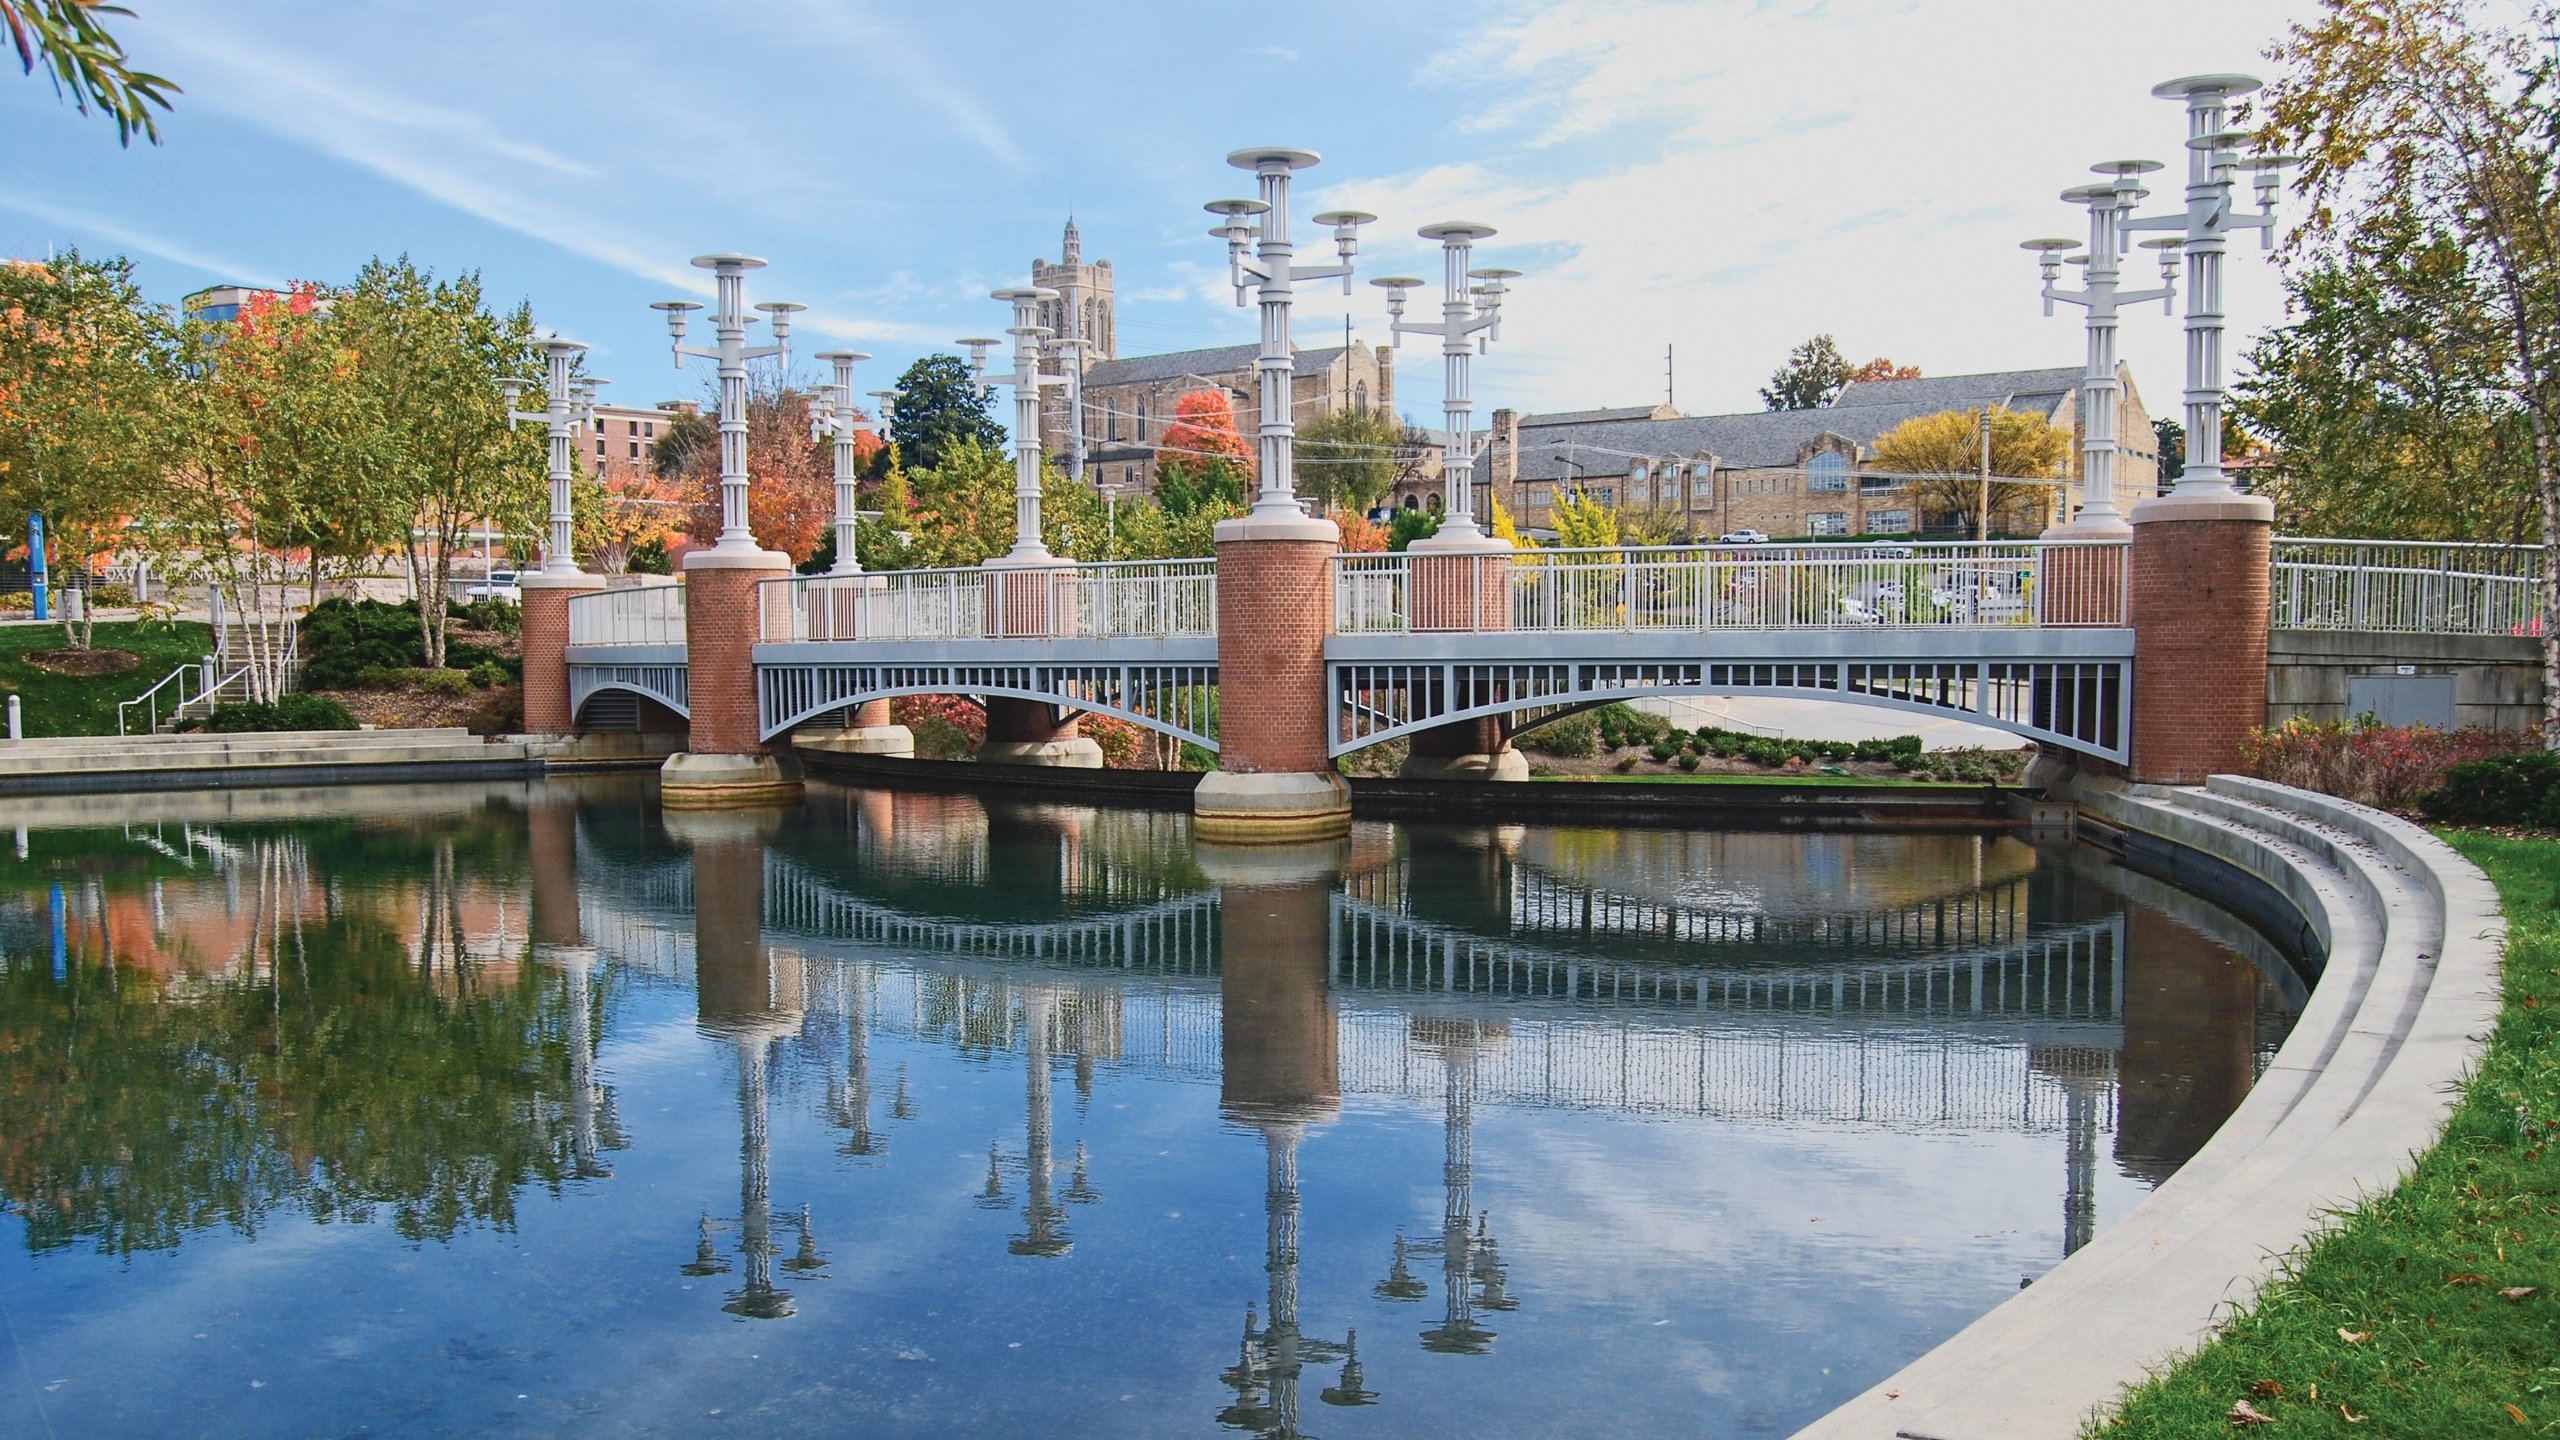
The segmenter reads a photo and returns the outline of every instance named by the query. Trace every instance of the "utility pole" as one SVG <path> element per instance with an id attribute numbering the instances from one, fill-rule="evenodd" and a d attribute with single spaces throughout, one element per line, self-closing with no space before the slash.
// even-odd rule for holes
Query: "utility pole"
<path id="1" fill-rule="evenodd" d="M 1667 342 L 1665 355 L 1666 407 L 1676 409 L 1675 369 L 1675 346 Z"/>
<path id="2" fill-rule="evenodd" d="M 1990 539 L 1988 532 L 1989 498 L 1992 479 L 1992 426 L 1990 408 L 1986 405 L 1978 414 L 1978 429 L 1980 445 L 1980 467 L 1977 505 L 1978 513 L 1976 540 L 1986 542 Z"/>

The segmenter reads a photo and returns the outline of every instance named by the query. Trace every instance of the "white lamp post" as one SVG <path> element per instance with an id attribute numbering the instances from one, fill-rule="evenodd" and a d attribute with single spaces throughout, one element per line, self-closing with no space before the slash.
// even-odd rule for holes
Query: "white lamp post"
<path id="1" fill-rule="evenodd" d="M 2244 161 L 2253 167 L 2258 214 L 2234 214 L 2234 187 L 2248 133 L 2225 129 L 2227 102 L 2259 89 L 2259 80 L 2243 74 L 2185 76 L 2153 87 L 2154 97 L 2185 102 L 2188 118 L 2186 203 L 2183 211 L 2123 221 L 2125 232 L 2162 231 L 2178 237 L 2167 243 L 2182 245 L 2189 269 L 2185 330 L 2186 346 L 2184 469 L 2174 488 L 2183 497 L 2235 493 L 2222 464 L 2222 263 L 2231 230 L 2257 230 L 2263 248 L 2272 248 L 2275 232 L 2275 205 L 2282 169 L 2297 162 L 2282 155 L 2258 155 Z"/>
<path id="2" fill-rule="evenodd" d="M 1218 200 L 1205 207 L 1226 221 L 1211 233 L 1228 242 L 1231 281 L 1241 308 L 1249 289 L 1256 289 L 1261 319 L 1260 351 L 1256 363 L 1260 403 L 1257 454 L 1260 477 L 1254 516 L 1295 518 L 1304 514 L 1294 491 L 1294 347 L 1289 330 L 1294 281 L 1341 278 L 1345 295 L 1350 294 L 1358 227 L 1377 218 L 1360 211 L 1337 211 L 1315 216 L 1315 223 L 1333 228 L 1339 263 L 1326 266 L 1297 266 L 1289 226 L 1288 194 L 1293 173 L 1320 161 L 1312 151 L 1260 146 L 1231 152 L 1227 162 L 1259 177 L 1259 200 Z"/>
<path id="3" fill-rule="evenodd" d="M 511 378 L 500 381 L 511 432 L 523 421 L 543 421 L 549 441 L 550 518 L 542 574 L 573 575 L 579 572 L 574 554 L 571 494 L 573 475 L 571 445 L 574 429 L 592 418 L 596 381 L 583 381 L 571 375 L 576 358 L 587 346 L 555 336 L 545 341 L 545 409 L 535 412 L 517 412 L 514 407 L 523 387 L 520 381 Z"/>
<path id="4" fill-rule="evenodd" d="M 1392 335 L 1429 334 L 1441 336 L 1444 361 L 1444 516 L 1434 548 L 1463 548 L 1484 539 L 1472 513 L 1474 447 L 1471 424 L 1470 358 L 1499 336 L 1500 305 L 1516 269 L 1469 269 L 1473 244 L 1496 233 L 1490 225 L 1454 220 L 1422 227 L 1420 237 L 1441 242 L 1444 260 L 1443 318 L 1439 324 L 1407 323 L 1403 318 L 1407 291 L 1425 283 L 1409 277 L 1390 277 L 1371 282 L 1387 290 Z"/>
<path id="5" fill-rule="evenodd" d="M 688 312 L 703 308 L 693 301 L 666 301 L 653 304 L 667 315 L 675 363 L 680 369 L 687 357 L 715 359 L 720 383 L 720 479 L 722 527 L 714 551 L 731 554 L 758 552 L 749 522 L 746 458 L 747 423 L 746 363 L 753 359 L 778 358 L 787 367 L 791 316 L 806 307 L 786 302 L 765 302 L 754 307 L 769 315 L 775 344 L 753 348 L 745 345 L 746 327 L 753 319 L 744 300 L 744 272 L 765 266 L 761 259 L 736 253 L 698 256 L 691 263 L 716 273 L 716 297 L 713 317 L 718 345 L 708 349 L 683 345 Z"/>
<path id="6" fill-rule="evenodd" d="M 862 573 L 855 547 L 858 518 L 856 440 L 853 377 L 855 364 L 873 357 L 861 352 L 841 350 L 820 353 L 816 358 L 832 363 L 833 385 L 821 388 L 818 406 L 812 421 L 813 438 L 832 435 L 836 508 L 834 514 L 835 557 L 830 574 L 851 575 Z"/>
<path id="7" fill-rule="evenodd" d="M 2058 528 L 2068 535 L 2081 538 L 2120 537 L 2128 532 L 2114 499 L 2119 383 L 2116 376 L 2119 307 L 2156 300 L 2174 301 L 2174 263 L 2163 253 L 2163 286 L 2150 291 L 2121 291 L 2117 264 L 2124 245 L 2118 218 L 2145 195 L 2138 177 L 2161 168 L 2157 161 L 2128 160 L 2102 163 L 2091 168 L 2112 179 L 2063 191 L 2062 200 L 2088 207 L 2089 232 L 2085 257 L 2085 289 L 2067 290 L 2057 284 L 2063 253 L 2075 247 L 2068 239 L 2036 239 L 2021 246 L 2039 255 L 2046 314 L 2057 301 L 2078 305 L 2086 311 L 2087 363 L 2080 394 L 2083 506 L 2080 516 Z"/>
<path id="8" fill-rule="evenodd" d="M 1065 375 L 1043 372 L 1039 367 L 1040 341 L 1051 332 L 1036 324 L 1038 305 L 1057 298 L 1057 292 L 1036 286 L 1017 286 L 992 292 L 992 298 L 1011 303 L 1015 323 L 1006 330 L 1015 340 L 1013 374 L 989 377 L 985 372 L 986 353 L 997 341 L 977 337 L 956 342 L 969 348 L 971 369 L 983 395 L 997 385 L 1011 385 L 1015 397 L 1016 505 L 1016 541 L 1005 559 L 1009 563 L 1037 563 L 1051 560 L 1041 535 L 1041 386 L 1065 381 Z"/>

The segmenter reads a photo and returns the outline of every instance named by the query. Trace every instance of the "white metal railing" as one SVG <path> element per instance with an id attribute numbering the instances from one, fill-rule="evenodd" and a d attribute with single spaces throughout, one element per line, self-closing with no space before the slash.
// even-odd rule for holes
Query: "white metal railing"
<path id="1" fill-rule="evenodd" d="M 2354 630 L 2493 635 L 2538 635 L 2542 632 L 2540 582 L 2544 553 L 2541 546 L 2294 538 L 2279 538 L 2274 542 L 2272 625 L 2280 629 Z"/>
<path id="2" fill-rule="evenodd" d="M 2126 545 L 2122 542 L 2031 542 L 1775 545 L 1515 551 L 1482 556 L 1342 555 L 1336 561 L 1335 630 L 1347 634 L 1408 631 L 1663 631 L 1893 627 L 2015 628 L 2125 625 Z"/>
<path id="3" fill-rule="evenodd" d="M 617 588 L 571 597 L 568 607 L 570 645 L 683 645 L 686 640 L 686 586 L 680 583 Z"/>
<path id="4" fill-rule="evenodd" d="M 245 664 L 217 677 L 215 656 L 207 655 L 198 661 L 182 665 L 140 695 L 118 703 L 118 736 L 129 735 L 129 723 L 134 711 L 141 710 L 146 720 L 145 734 L 157 733 L 163 718 L 163 706 L 167 706 L 166 718 L 173 721 L 185 718 L 190 707 L 208 707 L 221 695 L 238 687 L 248 671 Z"/>
<path id="5" fill-rule="evenodd" d="M 1213 636 L 1216 632 L 1215 561 L 1207 558 L 1166 561 L 1089 563 L 1004 569 L 971 568 L 891 571 L 842 576 L 795 577 L 764 582 L 761 635 L 768 642 L 1066 637 L 1088 638 Z"/>

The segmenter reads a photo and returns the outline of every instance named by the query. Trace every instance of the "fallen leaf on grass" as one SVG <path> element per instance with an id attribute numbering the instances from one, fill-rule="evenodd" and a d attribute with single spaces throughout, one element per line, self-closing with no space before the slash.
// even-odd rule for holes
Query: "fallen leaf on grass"
<path id="1" fill-rule="evenodd" d="M 2265 1398 L 2280 1397 L 2285 1391 L 2281 1383 L 2271 1380 L 2262 1380 L 2250 1384 L 2249 1389 L 2252 1394 Z"/>
<path id="2" fill-rule="evenodd" d="M 2448 1277 L 2445 1283 L 2449 1286 L 2487 1285 L 2487 1277 L 2479 1274 L 2466 1272 Z"/>
<path id="3" fill-rule="evenodd" d="M 2352 1331 L 2340 1326 L 2337 1332 L 2341 1340 L 2349 1344 L 2360 1344 L 2370 1339 L 2370 1331 Z"/>
<path id="4" fill-rule="evenodd" d="M 2529 1420 L 2525 1412 L 2512 1403 L 2506 1403 L 2502 1407 L 2517 1424 L 2528 1424 Z"/>
<path id="5" fill-rule="evenodd" d="M 2362 1424 L 2369 1417 L 2354 1413 L 2346 1404 L 2342 1403 L 2338 1407 L 2342 1418 L 2349 1424 Z"/>
<path id="6" fill-rule="evenodd" d="M 2512 1301 L 2520 1301 L 2535 1293 L 2537 1288 L 2532 1286 L 2515 1286 L 2502 1289 L 2498 1292 L 2502 1298 Z"/>
<path id="7" fill-rule="evenodd" d="M 2271 1423 L 2273 1418 L 2257 1410 L 2245 1399 L 2235 1403 L 2229 1412 L 2229 1418 L 2233 1423 L 2244 1426 L 2255 1426 Z"/>

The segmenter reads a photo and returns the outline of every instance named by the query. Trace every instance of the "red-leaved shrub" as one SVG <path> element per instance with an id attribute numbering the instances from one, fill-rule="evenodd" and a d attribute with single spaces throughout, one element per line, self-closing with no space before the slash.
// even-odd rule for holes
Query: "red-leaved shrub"
<path id="1" fill-rule="evenodd" d="M 2253 729 L 2243 743 L 2242 760 L 2251 774 L 2276 782 L 2395 810 L 2412 809 L 2420 796 L 2442 787 L 2447 769 L 2461 762 L 2542 749 L 2540 731 L 2501 731 L 2475 727 L 2444 731 L 2422 726 L 2390 727 L 2295 718 L 2278 726 Z"/>

